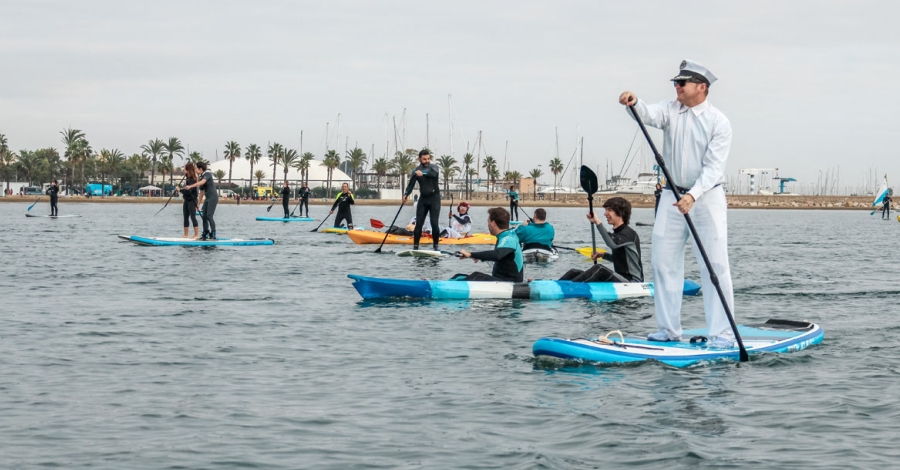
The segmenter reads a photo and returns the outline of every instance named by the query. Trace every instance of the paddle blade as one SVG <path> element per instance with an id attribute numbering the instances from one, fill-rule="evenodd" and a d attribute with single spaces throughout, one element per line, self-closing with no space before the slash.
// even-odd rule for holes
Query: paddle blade
<path id="1" fill-rule="evenodd" d="M 580 170 L 580 181 L 582 189 L 589 195 L 596 193 L 599 187 L 598 183 L 598 179 L 595 173 L 587 166 L 583 165 Z"/>
<path id="2" fill-rule="evenodd" d="M 592 256 L 593 248 L 591 247 L 583 247 L 581 248 L 576 248 L 575 251 L 583 255 L 583 256 L 590 257 Z M 602 249 L 596 249 L 597 253 L 602 254 L 606 252 L 606 250 Z"/>
<path id="3" fill-rule="evenodd" d="M 370 223 L 371 227 L 375 229 L 379 229 L 384 228 L 385 225 L 380 221 L 375 219 L 370 219 Z"/>

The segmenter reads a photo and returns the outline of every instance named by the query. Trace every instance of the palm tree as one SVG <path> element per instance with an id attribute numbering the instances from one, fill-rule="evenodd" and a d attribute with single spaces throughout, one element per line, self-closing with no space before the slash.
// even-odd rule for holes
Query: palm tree
<path id="1" fill-rule="evenodd" d="M 273 143 L 273 144 L 269 146 L 267 153 L 268 157 L 273 163 L 273 168 L 272 183 L 273 191 L 275 186 L 275 180 L 279 163 L 284 153 L 284 149 L 282 145 L 277 143 Z"/>
<path id="2" fill-rule="evenodd" d="M 258 145 L 254 144 L 250 144 L 245 150 L 246 150 L 244 154 L 246 159 L 250 162 L 250 178 L 249 183 L 252 187 L 252 181 L 254 174 L 254 165 L 258 163 L 262 157 L 260 149 Z"/>
<path id="3" fill-rule="evenodd" d="M 214 173 L 215 178 L 220 181 L 220 180 L 224 179 L 225 175 L 225 174 L 224 170 L 220 169 Z"/>
<path id="4" fill-rule="evenodd" d="M 444 155 L 437 159 L 437 163 L 440 165 L 442 174 L 444 181 L 444 190 L 449 192 L 449 180 L 453 178 L 456 173 L 460 171 L 459 167 L 455 166 L 457 162 L 452 156 Z"/>
<path id="5" fill-rule="evenodd" d="M 31 185 L 33 176 L 40 166 L 40 162 L 33 151 L 20 150 L 17 165 L 20 171 L 25 174 L 27 183 Z"/>
<path id="6" fill-rule="evenodd" d="M 554 202 L 556 199 L 556 191 L 558 183 L 557 182 L 558 175 L 565 169 L 560 159 L 557 157 L 550 161 L 550 170 L 554 177 L 554 186 L 553 190 L 554 196 Z"/>
<path id="7" fill-rule="evenodd" d="M 282 158 L 283 170 L 285 181 L 287 178 L 288 172 L 291 167 L 295 167 L 299 162 L 301 157 L 298 151 L 294 149 L 288 149 L 284 154 Z"/>
<path id="8" fill-rule="evenodd" d="M 389 161 L 385 158 L 379 158 L 374 161 L 372 168 L 376 174 L 377 178 L 377 190 L 380 190 L 380 182 L 382 177 L 386 176 L 387 172 L 393 168 L 393 163 Z"/>
<path id="9" fill-rule="evenodd" d="M 167 143 L 164 144 L 164 148 L 168 155 L 169 159 L 174 166 L 175 156 L 182 157 L 185 150 L 181 142 L 178 138 L 174 137 L 170 137 Z"/>
<path id="10" fill-rule="evenodd" d="M 416 166 L 415 161 L 409 151 L 403 153 L 397 152 L 392 162 L 393 166 L 398 172 L 401 178 L 401 183 L 400 187 L 401 191 L 405 191 L 406 187 L 406 176 L 409 175 Z"/>
<path id="11" fill-rule="evenodd" d="M 229 165 L 228 180 L 230 185 L 232 178 L 232 170 L 233 164 L 235 159 L 239 159 L 241 156 L 241 149 L 238 143 L 234 141 L 230 141 L 225 144 L 225 150 L 224 155 L 226 160 L 229 161 Z"/>
<path id="12" fill-rule="evenodd" d="M 165 154 L 157 163 L 157 167 L 162 175 L 163 185 L 164 188 L 165 176 L 168 171 L 170 173 L 173 169 L 173 165 L 171 159 Z"/>
<path id="13" fill-rule="evenodd" d="M 80 156 L 77 147 L 79 141 L 85 138 L 85 133 L 78 129 L 74 129 L 70 127 L 60 131 L 65 149 L 64 151 L 64 155 L 68 161 L 71 169 L 71 176 L 67 184 L 68 189 L 74 182 L 74 175 L 76 164 Z"/>
<path id="14" fill-rule="evenodd" d="M 13 174 L 18 158 L 18 156 L 7 148 L 0 151 L 0 169 L 6 182 L 6 190 L 9 191 L 9 184 Z"/>
<path id="15" fill-rule="evenodd" d="M 95 156 L 89 142 L 83 138 L 76 143 L 76 152 L 78 156 L 78 160 L 81 164 L 81 185 L 83 188 L 86 184 L 85 175 L 85 167 L 89 160 L 90 160 Z"/>
<path id="16" fill-rule="evenodd" d="M 488 199 L 492 199 L 491 190 L 491 184 L 495 178 L 492 178 L 492 172 L 496 167 L 496 163 L 495 159 L 491 156 L 486 156 L 482 163 L 482 168 L 486 169 L 486 174 L 488 178 Z"/>
<path id="17" fill-rule="evenodd" d="M 123 153 L 117 149 L 113 149 L 108 152 L 105 164 L 108 172 L 113 180 L 114 179 L 119 178 L 119 185 L 121 190 L 121 171 L 122 167 L 125 163 L 125 157 Z"/>
<path id="18" fill-rule="evenodd" d="M 259 184 L 261 179 L 266 177 L 266 173 L 262 170 L 257 170 L 254 174 L 257 180 L 257 186 L 261 185 Z"/>
<path id="19" fill-rule="evenodd" d="M 326 197 L 331 197 L 331 182 L 334 169 L 340 165 L 341 161 L 340 157 L 336 150 L 330 150 L 324 155 L 323 163 L 327 169 L 327 183 L 326 188 L 327 192 Z"/>
<path id="20" fill-rule="evenodd" d="M 536 168 L 530 171 L 529 175 L 533 180 L 533 200 L 537 200 L 536 195 L 536 191 L 537 183 L 538 179 L 542 176 L 542 172 L 540 168 Z"/>
<path id="21" fill-rule="evenodd" d="M 302 182 L 306 182 L 308 185 L 308 176 L 311 163 L 315 158 L 314 154 L 310 152 L 306 152 L 301 155 L 299 160 L 294 164 L 294 168 L 301 172 L 301 178 Z"/>
<path id="22" fill-rule="evenodd" d="M 153 139 L 140 147 L 151 159 L 151 173 L 150 184 L 152 185 L 155 181 L 155 174 L 157 166 L 157 162 L 165 147 L 165 143 L 159 139 Z"/>
<path id="23" fill-rule="evenodd" d="M 353 185 L 353 191 L 356 192 L 357 182 L 359 178 L 359 174 L 362 173 L 364 167 L 367 162 L 367 155 L 358 147 L 348 151 L 345 158 L 348 163 L 351 170 L 351 178 Z"/>
<path id="24" fill-rule="evenodd" d="M 129 159 L 129 163 L 135 170 L 139 172 L 139 180 L 142 182 L 144 178 L 145 172 L 150 169 L 152 165 L 149 157 L 145 154 L 133 154 Z"/>
<path id="25" fill-rule="evenodd" d="M 188 157 L 188 161 L 195 164 L 202 162 L 206 161 L 205 160 L 200 152 L 195 151 L 190 153 Z"/>
<path id="26" fill-rule="evenodd" d="M 60 170 L 62 162 L 59 153 L 53 148 L 46 148 L 35 151 L 35 153 L 42 165 L 46 166 L 48 179 L 50 181 L 56 179 L 56 173 Z"/>
<path id="27" fill-rule="evenodd" d="M 470 167 L 475 161 L 474 155 L 470 153 L 466 153 L 463 160 L 463 164 L 465 165 L 466 187 L 466 198 L 469 199 L 470 197 L 470 183 L 469 178 L 472 174 Z"/>

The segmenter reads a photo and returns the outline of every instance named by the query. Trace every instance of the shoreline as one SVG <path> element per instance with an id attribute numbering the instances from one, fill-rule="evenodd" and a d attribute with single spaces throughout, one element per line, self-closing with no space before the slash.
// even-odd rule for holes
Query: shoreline
<path id="1" fill-rule="evenodd" d="M 775 196 L 727 195 L 728 207 L 735 209 L 776 209 L 831 210 L 874 210 L 871 196 L 805 196 L 793 195 Z M 60 197 L 60 203 L 121 204 L 165 204 L 169 197 L 139 197 L 117 196 L 104 198 L 98 197 L 87 198 L 80 196 Z M 566 201 L 562 195 L 556 200 L 521 200 L 519 205 L 523 208 L 552 207 L 588 207 L 587 200 L 583 195 L 569 194 Z M 630 201 L 635 208 L 654 208 L 655 198 L 651 195 L 623 194 L 625 195 L 595 195 L 595 205 L 601 205 L 603 199 L 614 196 L 622 197 Z M 500 195 L 491 200 L 483 199 L 484 194 L 479 194 L 480 198 L 468 200 L 471 206 L 490 207 L 508 207 L 509 203 Z M 398 206 L 401 200 L 385 199 L 356 199 L 356 205 L 373 206 Z M 38 197 L 13 195 L 0 198 L 0 203 L 33 203 Z M 240 205 L 270 205 L 272 200 L 241 200 Z M 322 198 L 310 199 L 310 205 L 323 206 L 331 205 L 332 201 Z M 236 205 L 236 201 L 233 199 L 219 198 L 219 204 Z M 442 205 L 450 203 L 449 198 L 444 198 Z M 180 199 L 172 199 L 171 204 L 180 203 Z M 461 200 L 454 197 L 454 204 Z M 296 198 L 292 198 L 292 203 L 296 205 Z"/>

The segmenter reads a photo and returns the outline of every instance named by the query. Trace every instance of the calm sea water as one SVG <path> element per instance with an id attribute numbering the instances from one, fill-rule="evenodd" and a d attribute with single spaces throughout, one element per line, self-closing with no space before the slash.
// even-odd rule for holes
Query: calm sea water
<path id="1" fill-rule="evenodd" d="M 0 468 L 259 468 L 263 469 L 430 468 L 565 469 L 625 467 L 888 468 L 900 463 L 900 353 L 896 240 L 900 226 L 860 211 L 729 211 L 729 226 L 738 320 L 745 323 L 777 318 L 815 321 L 826 330 L 825 343 L 800 353 L 759 357 L 746 364 L 717 364 L 682 370 L 655 363 L 623 367 L 566 366 L 551 369 L 532 358 L 531 344 L 541 336 L 582 337 L 619 329 L 634 334 L 654 330 L 652 300 L 601 303 L 581 301 L 362 302 L 345 275 L 349 273 L 408 278 L 439 278 L 488 267 L 457 259 L 417 260 L 373 253 L 374 247 L 353 245 L 347 237 L 309 232 L 316 224 L 254 222 L 266 206 L 219 207 L 219 236 L 275 238 L 276 246 L 221 248 L 140 247 L 117 239 L 116 234 L 175 236 L 181 232 L 180 206 L 153 217 L 159 206 L 63 203 L 61 214 L 83 214 L 83 219 L 26 219 L 27 204 L 0 204 Z M 591 242 L 581 209 L 553 209 L 549 219 L 557 225 L 558 244 L 581 247 Z M 555 265 L 527 268 L 527 277 L 556 277 L 572 266 L 586 266 L 580 255 L 565 253 Z M 355 218 L 367 224 L 370 216 L 389 224 L 396 207 L 356 207 Z M 698 298 L 685 301 L 683 318 L 686 328 L 703 325 L 702 303 Z M 648 276 L 650 227 L 636 227 L 644 242 Z M 651 222 L 652 210 L 636 210 L 634 221 Z M 697 264 L 689 253 L 688 275 L 697 279 Z M 483 229 L 486 208 L 473 208 Z M 321 221 L 324 207 L 311 211 Z M 50 212 L 43 203 L 32 212 Z"/>

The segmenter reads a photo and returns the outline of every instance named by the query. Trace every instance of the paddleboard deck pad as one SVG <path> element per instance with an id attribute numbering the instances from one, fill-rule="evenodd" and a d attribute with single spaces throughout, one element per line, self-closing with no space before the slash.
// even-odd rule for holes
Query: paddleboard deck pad
<path id="1" fill-rule="evenodd" d="M 315 220 L 313 218 L 305 217 L 292 217 L 288 218 L 266 217 L 260 216 L 256 217 L 256 221 L 261 221 L 284 222 L 311 222 Z"/>
<path id="2" fill-rule="evenodd" d="M 365 300 L 398 298 L 403 299 L 511 299 L 554 300 L 574 298 L 589 299 L 595 301 L 611 301 L 636 297 L 648 297 L 653 295 L 653 283 L 584 283 L 568 281 L 536 280 L 526 283 L 482 281 L 428 280 L 412 280 L 368 277 L 351 274 L 347 276 L 354 280 L 354 287 Z M 693 280 L 685 280 L 684 295 L 697 295 L 701 286 Z"/>
<path id="3" fill-rule="evenodd" d="M 451 253 L 443 251 L 425 250 L 405 250 L 397 253 L 396 252 L 396 256 L 401 257 L 433 258 L 438 258 L 447 257 L 451 255 Z"/>
<path id="4" fill-rule="evenodd" d="M 700 337 L 708 338 L 707 329 L 684 330 L 681 342 L 660 342 L 648 341 L 645 337 L 619 336 L 619 332 L 613 332 L 602 338 L 581 339 L 567 339 L 548 337 L 538 339 L 533 346 L 533 353 L 536 358 L 553 358 L 572 361 L 601 364 L 620 364 L 650 360 L 654 360 L 677 367 L 686 367 L 702 363 L 721 361 L 739 361 L 739 351 L 738 346 L 728 349 L 716 349 L 708 347 L 708 341 L 699 340 Z M 771 319 L 764 323 L 751 325 L 739 325 L 738 329 L 749 356 L 768 352 L 784 353 L 799 351 L 823 341 L 824 332 L 819 325 L 807 322 Z M 692 343 L 692 337 L 697 341 Z"/>
<path id="5" fill-rule="evenodd" d="M 269 245 L 274 245 L 274 240 L 262 238 L 244 239 L 238 239 L 220 238 L 216 240 L 205 240 L 185 238 L 175 238 L 145 237 L 130 235 L 119 235 L 120 239 L 130 241 L 141 245 L 152 246 L 246 246 Z"/>
<path id="6" fill-rule="evenodd" d="M 61 215 L 57 216 L 47 215 L 41 215 L 26 213 L 26 217 L 37 218 L 80 218 L 83 216 L 79 215 Z"/>

